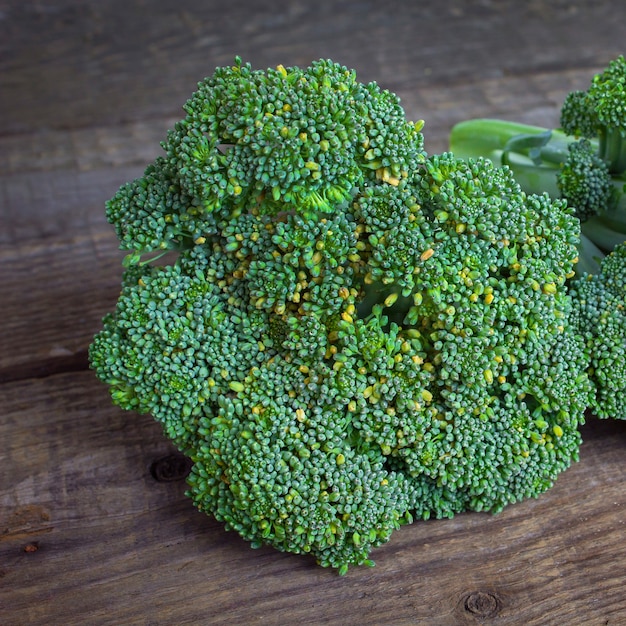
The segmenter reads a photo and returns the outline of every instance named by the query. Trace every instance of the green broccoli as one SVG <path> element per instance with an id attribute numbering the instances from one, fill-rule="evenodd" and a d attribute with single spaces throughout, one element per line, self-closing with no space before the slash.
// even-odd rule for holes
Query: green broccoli
<path id="1" fill-rule="evenodd" d="M 599 274 L 585 275 L 573 281 L 570 287 L 574 312 L 572 316 L 572 324 L 584 336 L 590 361 L 589 374 L 595 389 L 595 394 L 591 409 L 597 417 L 606 418 L 626 419 L 626 243 L 622 243 L 602 260 Z"/>
<path id="2" fill-rule="evenodd" d="M 580 261 L 577 267 L 577 274 L 598 272 L 601 258 L 613 249 L 616 244 L 626 240 L 626 105 L 626 60 L 621 56 L 610 62 L 605 70 L 595 75 L 587 91 L 573 91 L 566 96 L 561 108 L 560 128 L 555 130 L 503 120 L 485 119 L 466 120 L 454 126 L 450 135 L 450 149 L 459 157 L 486 157 L 512 168 L 518 181 L 527 193 L 548 193 L 555 198 L 562 197 L 573 207 L 582 223 L 581 228 Z"/>
<path id="3" fill-rule="evenodd" d="M 576 216 L 584 223 L 594 216 L 603 213 L 611 204 L 613 200 L 614 187 L 609 172 L 608 165 L 595 152 L 588 139 L 582 139 L 568 146 L 569 153 L 556 177 L 556 183 L 562 198 L 575 209 Z"/>
<path id="4" fill-rule="evenodd" d="M 158 157 L 141 178 L 122 187 L 107 206 L 107 214 L 129 254 L 117 308 L 105 318 L 90 348 L 90 364 L 121 408 L 152 414 L 170 438 L 193 462 L 188 491 L 198 508 L 216 517 L 251 543 L 315 557 L 318 563 L 345 572 L 350 565 L 371 564 L 370 551 L 388 540 L 394 530 L 416 518 L 445 517 L 467 510 L 499 511 L 507 504 L 542 494 L 577 457 L 585 410 L 593 401 L 588 352 L 566 284 L 573 274 L 580 233 L 579 222 L 565 201 L 524 193 L 510 170 L 483 159 L 463 161 L 450 154 L 428 156 L 423 149 L 422 123 L 408 122 L 397 97 L 375 85 L 358 83 L 353 72 L 328 60 L 308 67 L 255 71 L 238 60 L 233 67 L 216 69 L 186 104 L 186 116 L 167 137 L 164 157 Z M 160 251 L 174 251 L 175 259 L 161 266 L 140 259 Z"/>
<path id="5" fill-rule="evenodd" d="M 569 135 L 598 140 L 598 156 L 607 163 L 610 172 L 618 174 L 626 172 L 626 113 L 624 105 L 626 94 L 626 61 L 622 55 L 608 63 L 607 68 L 593 77 L 588 90 L 584 91 L 576 90 L 567 95 L 562 105 L 560 122 L 563 131 Z"/>

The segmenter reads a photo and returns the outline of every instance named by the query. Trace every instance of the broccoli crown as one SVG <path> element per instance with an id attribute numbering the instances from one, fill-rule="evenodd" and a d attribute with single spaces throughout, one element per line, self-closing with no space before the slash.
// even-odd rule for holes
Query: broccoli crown
<path id="1" fill-rule="evenodd" d="M 288 552 L 312 554 L 320 564 L 345 571 L 350 564 L 369 563 L 369 552 L 414 517 L 449 516 L 466 509 L 498 511 L 508 503 L 541 494 L 578 455 L 580 425 L 592 393 L 583 339 L 570 322 L 573 307 L 564 283 L 571 276 L 581 227 L 565 202 L 523 193 L 509 169 L 481 159 L 464 162 L 449 154 L 426 157 L 416 126 L 405 121 L 396 98 L 372 85 L 360 86 L 350 71 L 322 61 L 310 68 L 256 72 L 240 64 L 216 71 L 187 106 L 188 117 L 167 137 L 166 154 L 113 200 L 123 245 L 135 250 L 178 248 L 177 261 L 160 267 L 137 264 L 128 267 L 116 310 L 107 316 L 90 349 L 91 364 L 121 407 L 154 415 L 168 436 L 193 460 L 189 492 L 198 507 L 226 523 L 254 545 L 269 544 Z"/>
<path id="2" fill-rule="evenodd" d="M 572 283 L 571 290 L 574 306 L 573 324 L 585 338 L 587 351 L 590 361 L 589 375 L 595 389 L 595 394 L 591 409 L 600 418 L 626 419 L 626 242 L 615 247 L 613 251 L 602 260 L 599 273 L 582 276 Z"/>
<path id="3" fill-rule="evenodd" d="M 183 188 L 207 210 L 236 210 L 254 198 L 260 210 L 272 213 L 289 206 L 299 212 L 330 211 L 338 203 L 349 199 L 353 188 L 361 185 L 364 179 L 378 176 L 394 182 L 406 177 L 421 160 L 422 137 L 419 124 L 408 123 L 397 97 L 372 83 L 366 85 L 357 81 L 355 72 L 330 61 L 320 60 L 305 69 L 280 67 L 257 72 L 238 60 L 234 66 L 221 68 L 200 84 L 198 90 L 185 106 L 187 116 L 170 133 L 165 146 L 169 163 L 178 170 Z"/>
<path id="4" fill-rule="evenodd" d="M 568 146 L 568 157 L 557 175 L 557 185 L 561 195 L 575 211 L 576 216 L 583 222 L 593 216 L 607 211 L 613 202 L 614 196 L 614 188 L 608 166 L 597 154 L 591 143 L 588 139 L 584 138 Z"/>
<path id="5" fill-rule="evenodd" d="M 577 90 L 568 94 L 564 100 L 561 111 L 561 127 L 567 134 L 590 138 L 596 138 L 600 140 L 599 154 L 607 163 L 612 174 L 626 171 L 626 108 L 624 104 L 626 97 L 626 61 L 622 55 L 610 61 L 606 69 L 594 76 L 588 90 Z"/>
<path id="6" fill-rule="evenodd" d="M 425 351 L 425 361 L 433 375 L 421 408 L 428 415 L 426 432 L 411 449 L 399 451 L 413 474 L 420 471 L 466 495 L 469 508 L 499 510 L 507 503 L 542 492 L 575 455 L 579 439 L 577 428 L 588 400 L 589 386 L 583 373 L 585 361 L 581 343 L 567 320 L 572 306 L 563 286 L 572 272 L 580 226 L 563 201 L 552 201 L 546 196 L 527 196 L 521 191 L 508 168 L 498 168 L 482 159 L 460 162 L 451 155 L 431 156 L 420 184 L 424 193 L 422 209 L 432 230 L 431 257 L 420 266 L 411 306 L 406 316 Z"/>
<path id="7" fill-rule="evenodd" d="M 238 59 L 235 65 L 216 69 L 215 73 L 200 83 L 196 92 L 185 105 L 186 117 L 172 129 L 163 145 L 167 155 L 158 158 L 146 169 L 144 176 L 123 186 L 107 204 L 107 218 L 115 226 L 123 248 L 142 252 L 188 248 L 200 237 L 206 237 L 218 231 L 217 220 L 233 217 L 253 203 L 258 212 L 274 214 L 287 210 L 305 215 L 317 212 L 332 212 L 335 206 L 350 199 L 354 190 L 368 181 L 383 180 L 395 186 L 424 160 L 422 122 L 412 123 L 406 120 L 397 96 L 373 83 L 365 84 L 358 82 L 353 71 L 327 60 L 319 60 L 306 69 L 281 67 L 256 72 Z"/>

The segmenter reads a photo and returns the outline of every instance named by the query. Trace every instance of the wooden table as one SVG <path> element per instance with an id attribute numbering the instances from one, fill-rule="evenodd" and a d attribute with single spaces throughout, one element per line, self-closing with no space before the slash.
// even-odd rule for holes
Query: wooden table
<path id="1" fill-rule="evenodd" d="M 75 2 L 69 0 L 0 1 L 0 483 L 0 625 L 332 624 L 343 625 L 389 624 L 626 625 L 626 422 L 587 422 L 580 460 L 541 498 L 512 506 L 497 516 L 476 513 L 406 526 L 374 553 L 376 568 L 353 568 L 343 579 L 304 558 L 251 547 L 209 517 L 197 512 L 185 496 L 184 467 L 152 418 L 124 412 L 111 405 L 107 391 L 87 368 L 86 350 L 103 314 L 113 308 L 119 288 L 121 251 L 104 217 L 103 202 L 160 153 L 159 143 L 200 79 L 239 54 L 256 67 L 304 65 L 319 57 L 331 58 L 355 69 L 363 82 L 373 80 L 399 94 L 410 119 L 425 118 L 428 151 L 444 151 L 450 125 L 469 116 L 496 116 L 540 124 L 556 124 L 561 98 L 571 89 L 585 87 L 591 75 L 624 49 L 626 3 L 605 0 L 461 1 L 258 1 L 122 0 Z"/>

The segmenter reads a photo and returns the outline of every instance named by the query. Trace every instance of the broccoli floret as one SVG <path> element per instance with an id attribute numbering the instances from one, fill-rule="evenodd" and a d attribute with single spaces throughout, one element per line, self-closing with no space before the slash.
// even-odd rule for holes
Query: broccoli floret
<path id="1" fill-rule="evenodd" d="M 375 446 L 357 445 L 358 438 L 351 425 L 351 413 L 339 389 L 338 375 L 321 360 L 316 372 L 290 361 L 288 355 L 281 354 L 252 369 L 236 397 L 221 399 L 213 417 L 203 419 L 200 425 L 202 444 L 190 478 L 191 494 L 200 509 L 214 515 L 256 546 L 268 543 L 282 551 L 313 554 L 321 565 L 345 570 L 349 564 L 369 564 L 368 554 L 372 548 L 388 540 L 390 535 L 408 516 L 408 495 L 403 475 L 387 467 L 384 455 Z"/>
<path id="2" fill-rule="evenodd" d="M 206 236 L 217 231 L 214 216 L 206 213 L 194 205 L 194 199 L 183 190 L 175 172 L 168 165 L 165 157 L 159 157 L 145 169 L 144 176 L 122 186 L 114 197 L 106 203 L 106 214 L 108 221 L 115 226 L 121 249 L 131 250 L 140 255 L 147 252 L 187 249 L 192 246 L 195 239 Z"/>
<path id="3" fill-rule="evenodd" d="M 560 125 L 562 130 L 569 135 L 576 137 L 581 137 L 591 139 L 597 138 L 598 132 L 598 120 L 593 108 L 593 104 L 590 99 L 588 92 L 581 90 L 575 90 L 566 94 L 561 106 L 560 117 Z"/>
<path id="4" fill-rule="evenodd" d="M 606 208 L 612 205 L 614 189 L 606 162 L 601 159 L 594 150 L 589 140 L 581 139 L 580 141 L 570 144 L 568 157 L 557 174 L 557 185 L 561 196 L 575 210 L 575 214 L 583 223 L 595 215 L 601 214 Z"/>
<path id="5" fill-rule="evenodd" d="M 331 211 L 336 204 L 350 199 L 354 188 L 377 176 L 392 181 L 399 181 L 413 171 L 421 159 L 421 141 L 420 126 L 408 122 L 396 96 L 371 84 L 357 82 L 355 72 L 330 61 L 321 60 L 304 69 L 280 67 L 257 72 L 239 61 L 233 66 L 219 69 L 199 85 L 198 90 L 185 106 L 187 115 L 169 135 L 165 147 L 170 165 L 179 171 L 181 185 L 208 211 L 231 212 L 255 201 L 259 210 L 272 213 L 289 207 L 301 213 Z"/>
<path id="6" fill-rule="evenodd" d="M 509 166 L 514 171 L 516 179 L 527 193 L 547 193 L 556 198 L 563 197 L 574 209 L 582 224 L 582 235 L 579 247 L 580 264 L 577 269 L 578 275 L 598 271 L 601 258 L 613 249 L 617 242 L 626 240 L 626 80 L 626 60 L 621 56 L 610 62 L 607 68 L 593 77 L 589 89 L 573 91 L 566 96 L 561 107 L 561 128 L 553 130 L 509 121 L 482 119 L 462 121 L 453 128 L 450 135 L 450 149 L 459 157 L 485 157 Z"/>
<path id="7" fill-rule="evenodd" d="M 216 278 L 225 272 L 218 255 L 208 255 L 200 248 L 185 253 L 176 264 L 157 268 L 148 266 L 129 269 L 124 278 L 125 282 L 115 311 L 105 317 L 102 329 L 91 344 L 90 357 L 99 378 L 110 386 L 113 401 L 123 408 L 153 415 L 164 427 L 165 433 L 186 453 L 197 448 L 197 421 L 223 395 L 238 387 L 251 367 L 264 359 L 262 342 L 269 331 L 259 320 L 242 313 L 233 298 L 226 295 Z"/>
<path id="8" fill-rule="evenodd" d="M 598 156 L 605 161 L 611 173 L 623 173 L 626 169 L 626 108 L 624 102 L 626 98 L 626 61 L 622 55 L 611 61 L 606 69 L 594 76 L 587 91 L 575 91 L 567 95 L 562 105 L 560 122 L 563 131 L 569 135 L 598 139 Z"/>
<path id="9" fill-rule="evenodd" d="M 238 62 L 206 79 L 186 106 L 187 117 L 168 135 L 164 151 L 142 178 L 122 188 L 107 209 L 124 247 L 131 250 L 117 307 L 105 320 L 90 349 L 90 363 L 121 408 L 152 414 L 163 426 L 165 434 L 193 461 L 189 493 L 197 506 L 255 545 L 269 544 L 283 551 L 312 554 L 320 564 L 345 572 L 350 565 L 370 564 L 370 552 L 411 519 L 450 516 L 467 509 L 498 511 L 509 503 L 541 494 L 577 456 L 585 408 L 590 405 L 589 359 L 583 338 L 571 323 L 572 303 L 566 288 L 576 259 L 581 225 L 565 201 L 524 193 L 508 167 L 498 167 L 486 159 L 463 161 L 450 154 L 426 156 L 420 126 L 407 121 L 396 97 L 373 84 L 361 85 L 349 70 L 325 60 L 310 67 L 256 71 Z M 161 266 L 139 262 L 144 251 L 175 250 L 178 257 Z"/>
<path id="10" fill-rule="evenodd" d="M 585 338 L 587 351 L 590 362 L 589 376 L 595 387 L 595 395 L 591 408 L 595 415 L 601 418 L 626 419 L 626 244 L 620 244 L 602 261 L 600 272 L 594 275 L 584 275 L 572 283 L 571 292 L 574 305 L 574 325 Z"/>
<path id="11" fill-rule="evenodd" d="M 424 405 L 430 432 L 411 450 L 404 452 L 411 472 L 421 471 L 467 495 L 469 507 L 480 510 L 498 510 L 507 503 L 542 492 L 575 455 L 578 439 L 577 429 L 588 401 L 589 386 L 582 371 L 586 363 L 581 344 L 568 321 L 571 304 L 563 286 L 572 273 L 579 231 L 578 222 L 562 201 L 553 201 L 547 196 L 526 196 L 507 168 L 499 168 L 485 160 L 463 162 L 448 154 L 430 158 L 421 182 L 423 192 L 422 209 L 433 229 L 432 253 L 419 267 L 412 303 L 406 317 L 419 337 L 434 379 L 427 389 Z"/>

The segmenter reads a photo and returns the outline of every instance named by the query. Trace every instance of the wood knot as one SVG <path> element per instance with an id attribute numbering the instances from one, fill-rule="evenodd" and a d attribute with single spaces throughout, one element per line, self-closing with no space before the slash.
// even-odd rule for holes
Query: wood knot
<path id="1" fill-rule="evenodd" d="M 153 462 L 150 469 L 150 473 L 155 480 L 159 482 L 170 482 L 182 480 L 187 477 L 191 468 L 192 464 L 191 460 L 182 454 L 178 453 L 173 453 L 164 457 L 158 459 Z"/>
<path id="2" fill-rule="evenodd" d="M 477 591 L 469 594 L 466 598 L 464 603 L 464 607 L 466 611 L 478 617 L 494 617 L 499 611 L 501 607 L 501 602 L 495 594 L 488 592 Z"/>
<path id="3" fill-rule="evenodd" d="M 38 551 L 40 546 L 39 542 L 37 541 L 33 541 L 35 542 L 30 542 L 23 546 L 23 551 L 26 553 L 33 553 Z"/>

